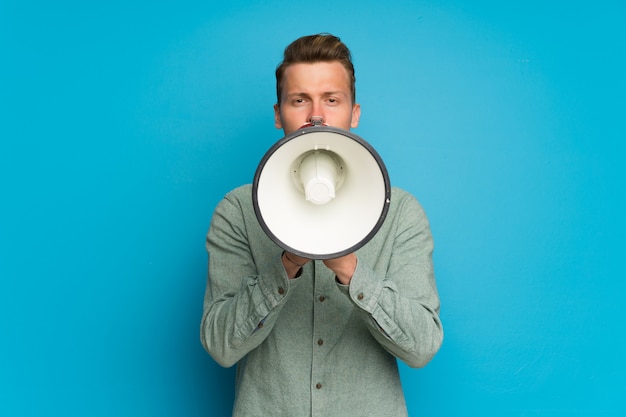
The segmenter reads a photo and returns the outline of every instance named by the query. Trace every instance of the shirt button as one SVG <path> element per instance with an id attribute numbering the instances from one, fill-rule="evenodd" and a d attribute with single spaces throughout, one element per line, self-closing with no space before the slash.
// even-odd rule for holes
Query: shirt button
<path id="1" fill-rule="evenodd" d="M 317 388 L 315 389 L 320 389 L 322 388 L 322 384 L 321 383 L 317 383 L 315 387 Z"/>
<path id="2" fill-rule="evenodd" d="M 279 287 L 278 290 L 278 294 L 283 295 L 285 291 L 283 287 Z"/>
<path id="3" fill-rule="evenodd" d="M 359 293 L 357 296 L 358 301 L 359 300 L 363 300 L 364 298 L 364 297 L 363 293 Z"/>
<path id="4" fill-rule="evenodd" d="M 324 302 L 325 301 L 325 297 L 324 296 L 320 296 L 319 299 L 320 302 Z"/>
<path id="5" fill-rule="evenodd" d="M 323 339 L 318 339 L 317 344 L 320 346 L 322 346 L 324 343 Z"/>

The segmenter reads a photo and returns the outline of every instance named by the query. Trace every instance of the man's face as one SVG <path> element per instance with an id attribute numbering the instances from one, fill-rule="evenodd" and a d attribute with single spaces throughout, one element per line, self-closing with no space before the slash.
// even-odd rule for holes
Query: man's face
<path id="1" fill-rule="evenodd" d="M 291 65 L 284 71 L 281 98 L 281 103 L 274 105 L 276 128 L 283 129 L 286 136 L 311 121 L 311 118 L 317 116 L 323 118 L 323 124 L 347 130 L 358 127 L 360 113 L 360 105 L 352 103 L 352 97 L 348 72 L 340 63 L 336 62 L 300 63 Z"/>

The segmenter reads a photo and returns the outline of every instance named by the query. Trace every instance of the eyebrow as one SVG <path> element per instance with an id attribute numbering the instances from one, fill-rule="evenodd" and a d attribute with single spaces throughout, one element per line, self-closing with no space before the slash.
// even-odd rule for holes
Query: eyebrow
<path id="1" fill-rule="evenodd" d="M 322 95 L 324 96 L 337 95 L 348 96 L 350 95 L 340 90 L 336 90 L 338 91 L 332 91 L 326 92 Z"/>
<path id="2" fill-rule="evenodd" d="M 322 97 L 326 97 L 335 95 L 348 96 L 350 95 L 340 90 L 332 90 L 334 91 L 329 91 L 322 93 Z M 290 93 L 286 96 L 287 98 L 300 97 L 305 97 L 310 98 L 311 95 L 309 93 L 301 92 L 293 92 L 295 93 Z"/>
<path id="3" fill-rule="evenodd" d="M 295 93 L 290 93 L 286 95 L 287 98 L 300 97 L 309 97 L 309 94 L 302 92 L 293 92 Z"/>

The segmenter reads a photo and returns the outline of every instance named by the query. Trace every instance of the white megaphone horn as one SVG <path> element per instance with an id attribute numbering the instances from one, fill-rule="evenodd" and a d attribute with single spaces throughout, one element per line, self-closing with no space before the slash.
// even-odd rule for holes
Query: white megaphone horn
<path id="1" fill-rule="evenodd" d="M 253 185 L 253 203 L 256 216 L 265 233 L 280 247 L 299 256 L 314 259 L 327 259 L 339 257 L 355 251 L 371 240 L 381 227 L 389 208 L 391 191 L 389 177 L 384 163 L 373 147 L 360 137 L 346 130 L 325 126 L 314 126 L 300 129 L 286 136 L 274 144 L 263 157 L 255 173 Z"/>

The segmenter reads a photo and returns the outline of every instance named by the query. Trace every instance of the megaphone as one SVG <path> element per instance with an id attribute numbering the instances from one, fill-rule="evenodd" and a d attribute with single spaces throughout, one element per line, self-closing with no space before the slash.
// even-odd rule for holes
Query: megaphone
<path id="1" fill-rule="evenodd" d="M 382 159 L 372 146 L 363 139 L 349 131 L 327 126 L 315 126 L 300 129 L 280 139 L 264 155 L 255 173 L 252 192 L 254 211 L 263 230 L 278 246 L 299 256 L 312 259 L 331 259 L 351 253 L 366 244 L 380 229 L 388 212 L 391 193 L 389 177 Z"/>

